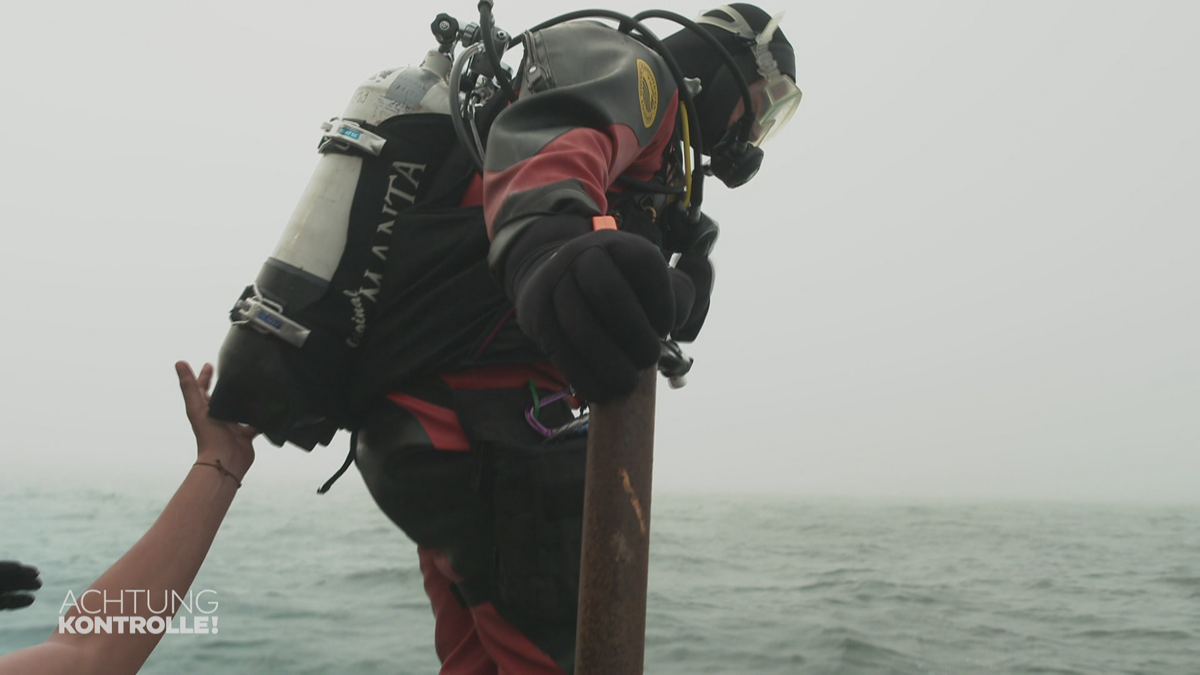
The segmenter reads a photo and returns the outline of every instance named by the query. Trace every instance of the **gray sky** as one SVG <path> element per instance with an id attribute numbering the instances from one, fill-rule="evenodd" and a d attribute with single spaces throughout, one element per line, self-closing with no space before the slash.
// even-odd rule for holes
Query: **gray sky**
<path id="1" fill-rule="evenodd" d="M 689 387 L 676 392 L 661 385 L 655 483 L 660 490 L 771 491 L 810 495 L 1156 500 L 1200 500 L 1200 370 L 1198 157 L 1200 4 L 1173 2 L 955 2 L 786 2 L 784 28 L 795 46 L 804 104 L 785 133 L 771 143 L 762 176 L 735 193 L 711 184 L 707 209 L 723 224 L 717 291 Z M 5 432 L 0 490 L 32 483 L 173 487 L 194 455 L 170 365 L 176 358 L 213 359 L 227 329 L 226 311 L 272 250 L 317 158 L 318 123 L 340 112 L 360 80 L 380 69 L 418 62 L 433 44 L 427 25 L 439 10 L 470 20 L 476 3 L 422 4 L 392 2 L 163 4 L 117 0 L 100 3 L 20 3 L 7 8 L 0 54 L 0 108 L 6 131 L 0 162 L 0 302 L 6 310 L 0 373 L 0 416 Z M 261 442 L 251 482 L 322 481 L 345 456 L 345 436 L 311 455 Z M 500 0 L 499 25 L 516 32 L 575 4 Z M 708 4 L 672 1 L 660 5 L 692 16 Z M 609 6 L 633 12 L 646 6 L 623 0 Z"/>

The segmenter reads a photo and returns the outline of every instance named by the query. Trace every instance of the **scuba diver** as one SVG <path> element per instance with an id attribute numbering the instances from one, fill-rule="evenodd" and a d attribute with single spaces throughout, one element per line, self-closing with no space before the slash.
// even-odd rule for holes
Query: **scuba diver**
<path id="1" fill-rule="evenodd" d="M 706 174 L 736 188 L 754 177 L 763 159 L 762 145 L 785 125 L 800 102 L 793 49 L 774 18 L 756 6 L 737 3 L 706 12 L 695 21 L 656 9 L 631 17 L 601 10 L 574 12 L 541 24 L 514 39 L 494 25 L 490 0 L 482 0 L 478 25 L 440 14 L 431 27 L 440 44 L 418 68 L 383 71 L 360 86 L 345 114 L 325 124 L 318 166 L 274 254 L 231 311 L 232 327 L 222 349 L 211 415 L 255 426 L 277 445 L 288 441 L 307 450 L 330 441 L 338 427 L 352 430 L 350 455 L 322 492 L 354 462 L 379 508 L 413 540 L 436 619 L 435 646 L 445 674 L 573 672 L 581 542 L 587 405 L 631 392 L 639 371 L 655 365 L 676 384 L 692 364 L 676 344 L 695 340 L 708 312 L 717 224 L 700 210 Z M 653 18 L 680 22 L 684 29 L 660 40 L 641 22 Z M 500 61 L 506 49 L 520 46 L 525 54 L 515 73 Z"/>

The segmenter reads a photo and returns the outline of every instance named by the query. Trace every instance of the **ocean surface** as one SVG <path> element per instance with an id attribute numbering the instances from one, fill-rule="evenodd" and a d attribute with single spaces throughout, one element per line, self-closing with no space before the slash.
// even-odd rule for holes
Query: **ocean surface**
<path id="1" fill-rule="evenodd" d="M 886 503 L 746 497 L 654 496 L 646 673 L 909 675 L 921 673 L 1200 674 L 1200 507 L 975 503 Z M 170 674 L 436 674 L 432 616 L 423 593 L 413 547 L 375 508 L 360 481 L 350 474 L 323 498 L 312 494 L 312 486 L 247 488 L 238 496 L 193 589 L 215 590 L 218 635 L 167 635 L 142 672 Z M 42 641 L 55 627 L 67 591 L 79 594 L 147 529 L 167 500 L 105 492 L 59 492 L 6 488 L 0 496 L 0 559 L 17 559 L 39 566 L 45 584 L 32 608 L 0 614 L 0 654 Z"/>

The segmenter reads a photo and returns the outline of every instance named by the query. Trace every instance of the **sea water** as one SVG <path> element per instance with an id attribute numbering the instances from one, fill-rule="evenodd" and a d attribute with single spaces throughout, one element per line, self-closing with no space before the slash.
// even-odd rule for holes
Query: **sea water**
<path id="1" fill-rule="evenodd" d="M 1031 503 L 890 503 L 757 497 L 656 495 L 653 505 L 652 554 L 647 623 L 646 672 L 652 675 L 709 673 L 752 674 L 1080 673 L 1200 674 L 1200 507 Z M 145 674 L 436 674 L 432 614 L 423 593 L 414 548 L 377 510 L 360 482 L 349 476 L 321 498 L 306 487 L 246 487 L 234 503 L 192 591 L 209 590 L 220 620 L 217 634 L 167 634 L 144 668 Z M 19 488 L 0 495 L 0 559 L 17 559 L 39 566 L 45 586 L 30 609 L 0 613 L 0 654 L 40 642 L 54 630 L 67 592 L 78 595 L 149 527 L 166 500 L 103 491 L 63 494 Z"/>

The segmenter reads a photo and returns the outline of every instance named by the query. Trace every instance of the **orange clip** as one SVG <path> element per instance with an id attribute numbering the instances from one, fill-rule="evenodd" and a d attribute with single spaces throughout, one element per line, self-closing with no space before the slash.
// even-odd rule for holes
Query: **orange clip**
<path id="1" fill-rule="evenodd" d="M 617 230 L 618 228 L 617 223 L 614 217 L 609 215 L 603 215 L 599 216 L 594 216 L 592 220 L 594 231 L 607 230 Z"/>

